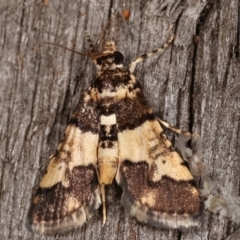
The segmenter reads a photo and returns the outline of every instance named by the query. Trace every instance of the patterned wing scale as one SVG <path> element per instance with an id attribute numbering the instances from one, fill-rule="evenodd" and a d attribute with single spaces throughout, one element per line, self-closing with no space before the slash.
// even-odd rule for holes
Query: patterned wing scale
<path id="1" fill-rule="evenodd" d="M 43 177 L 29 213 L 29 228 L 34 231 L 43 234 L 63 233 L 84 224 L 89 217 L 93 214 L 94 210 L 98 208 L 101 203 L 98 187 L 98 182 L 96 166 L 97 162 L 97 154 L 96 150 L 98 146 L 98 133 L 99 125 L 97 112 L 94 104 L 83 99 L 78 106 L 65 132 L 65 136 L 63 140 L 59 145 L 56 154 L 51 157 L 46 173 Z"/>

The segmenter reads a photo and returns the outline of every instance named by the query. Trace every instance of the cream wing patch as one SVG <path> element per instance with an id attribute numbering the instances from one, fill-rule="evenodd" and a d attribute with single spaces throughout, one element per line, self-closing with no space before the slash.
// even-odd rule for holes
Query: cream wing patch
<path id="1" fill-rule="evenodd" d="M 125 130 L 118 133 L 119 149 L 119 157 L 120 161 L 128 160 L 134 163 L 135 162 L 147 161 L 150 167 L 154 168 L 152 179 L 155 182 L 160 180 L 164 176 L 168 176 L 178 181 L 183 180 L 192 180 L 193 178 L 191 174 L 184 164 L 183 160 L 181 158 L 177 152 L 173 150 L 170 141 L 161 135 L 163 130 L 157 120 L 152 121 L 146 121 L 140 126 L 132 130 Z"/>
<path id="2" fill-rule="evenodd" d="M 97 160 L 97 156 L 98 142 L 99 137 L 98 134 L 94 134 L 90 132 L 83 132 L 78 128 L 74 126 L 68 126 L 66 130 L 64 139 L 59 145 L 57 149 L 57 153 L 53 156 L 52 156 L 49 164 L 47 168 L 47 173 L 43 177 L 40 183 L 40 188 L 49 188 L 58 183 L 61 182 L 63 186 L 68 187 L 69 182 L 65 179 L 66 171 L 68 168 L 71 172 L 74 167 L 79 166 L 86 166 L 90 164 L 96 164 Z"/>

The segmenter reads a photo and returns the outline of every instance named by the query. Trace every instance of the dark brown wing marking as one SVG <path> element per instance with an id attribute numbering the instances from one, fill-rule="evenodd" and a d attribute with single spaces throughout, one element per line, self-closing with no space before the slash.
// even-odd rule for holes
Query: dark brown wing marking
<path id="1" fill-rule="evenodd" d="M 151 171 L 152 171 L 146 161 L 135 163 L 125 160 L 121 166 L 120 171 L 121 177 L 120 184 L 123 190 L 122 200 L 122 204 L 131 215 L 136 217 L 140 221 L 156 227 L 165 228 L 176 228 L 194 226 L 198 225 L 199 219 L 201 217 L 201 213 L 203 209 L 203 204 L 198 190 L 197 189 L 193 180 L 185 181 L 177 181 L 167 176 L 163 176 L 161 180 L 156 182 L 152 181 L 151 176 Z"/>
<path id="2" fill-rule="evenodd" d="M 66 170 L 65 177 L 69 184 L 66 188 L 60 182 L 49 188 L 39 188 L 29 213 L 29 226 L 32 231 L 34 231 L 47 234 L 62 233 L 78 227 L 84 224 L 87 220 L 99 206 L 100 201 L 97 189 L 98 189 L 98 181 L 95 167 L 91 165 L 84 167 L 74 167 L 72 171 Z"/>

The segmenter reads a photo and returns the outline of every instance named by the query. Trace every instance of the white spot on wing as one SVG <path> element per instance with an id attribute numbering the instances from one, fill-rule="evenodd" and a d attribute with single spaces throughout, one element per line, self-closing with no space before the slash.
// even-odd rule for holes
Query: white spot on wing
<path id="1" fill-rule="evenodd" d="M 108 116 L 102 115 L 101 114 L 100 122 L 101 120 L 101 125 L 112 125 L 116 124 L 116 114 L 113 114 Z"/>

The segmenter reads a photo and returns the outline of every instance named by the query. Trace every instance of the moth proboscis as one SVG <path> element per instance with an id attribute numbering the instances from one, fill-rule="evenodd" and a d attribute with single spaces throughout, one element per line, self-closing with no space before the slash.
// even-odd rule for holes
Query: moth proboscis
<path id="1" fill-rule="evenodd" d="M 173 42 L 174 36 L 173 34 L 168 41 L 160 48 L 150 53 L 142 55 L 131 63 L 129 70 L 125 69 L 123 65 L 124 56 L 117 50 L 114 42 L 107 42 L 102 52 L 94 52 L 89 36 L 88 40 L 90 44 L 90 54 L 84 54 L 92 58 L 98 70 L 90 85 L 84 92 L 74 112 L 66 129 L 64 139 L 58 146 L 56 153 L 50 157 L 50 162 L 42 179 L 28 215 L 28 225 L 31 230 L 43 234 L 62 233 L 81 226 L 90 218 L 102 203 L 103 207 L 103 224 L 106 220 L 105 193 L 105 185 L 111 184 L 114 178 L 123 191 L 121 201 L 127 211 L 139 221 L 146 223 L 152 226 L 163 228 L 176 228 L 197 226 L 202 214 L 203 205 L 201 197 L 193 178 L 183 159 L 174 149 L 172 145 L 163 132 L 161 124 L 179 133 L 182 131 L 172 127 L 156 117 L 148 104 L 139 82 L 133 74 L 136 64 L 146 59 L 154 54 L 161 53 Z"/>

